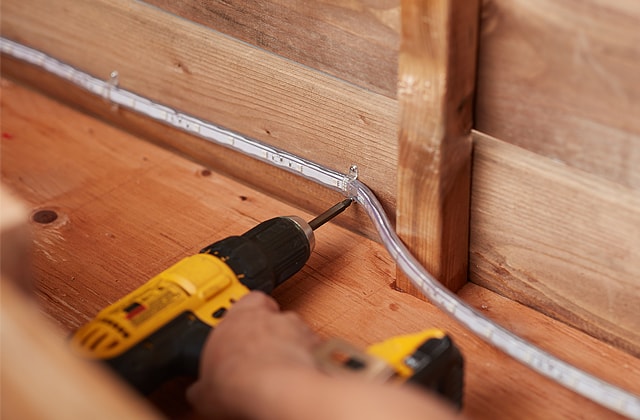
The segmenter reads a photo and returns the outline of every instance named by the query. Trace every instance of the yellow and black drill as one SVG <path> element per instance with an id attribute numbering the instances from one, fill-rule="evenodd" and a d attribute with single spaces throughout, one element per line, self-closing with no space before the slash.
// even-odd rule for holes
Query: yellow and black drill
<path id="1" fill-rule="evenodd" d="M 345 199 L 308 223 L 296 216 L 274 218 L 261 223 L 242 235 L 229 237 L 205 247 L 200 253 L 185 258 L 151 279 L 142 286 L 100 312 L 93 320 L 76 331 L 71 340 L 72 349 L 83 356 L 104 361 L 132 386 L 143 393 L 149 393 L 165 381 L 178 376 L 197 376 L 201 352 L 208 334 L 222 319 L 232 305 L 251 290 L 259 290 L 268 293 L 300 270 L 308 260 L 315 245 L 314 230 L 345 210 L 351 203 L 352 199 Z M 394 372 L 407 379 L 411 378 L 441 393 L 460 406 L 462 395 L 462 358 L 450 339 L 439 330 L 430 330 L 416 342 L 415 338 L 396 342 L 391 346 L 371 347 L 376 359 L 385 359 Z M 360 357 L 354 352 L 343 361 L 344 367 L 354 371 L 368 369 L 367 356 Z"/>

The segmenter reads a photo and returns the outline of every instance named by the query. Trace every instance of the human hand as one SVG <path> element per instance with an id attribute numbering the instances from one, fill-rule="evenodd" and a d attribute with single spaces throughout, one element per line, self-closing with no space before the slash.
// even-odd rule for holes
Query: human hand
<path id="1" fill-rule="evenodd" d="M 278 305 L 272 298 L 260 292 L 251 292 L 238 301 L 229 311 L 222 322 L 211 333 L 203 350 L 200 369 L 200 379 L 187 391 L 187 398 L 201 414 L 211 417 L 238 416 L 250 416 L 247 410 L 254 408 L 265 394 L 279 388 L 278 377 L 284 372 L 292 370 L 316 370 L 312 349 L 320 340 L 296 314 L 289 312 L 280 312 Z"/>
<path id="2" fill-rule="evenodd" d="M 405 420 L 421 420 L 425 418 L 454 419 L 457 415 L 451 408 L 435 397 L 408 384 L 399 387 L 391 384 L 370 382 L 356 375 L 328 376 L 317 369 L 312 349 L 321 341 L 294 313 L 279 312 L 277 302 L 261 292 L 252 292 L 241 299 L 227 314 L 224 321 L 210 334 L 202 354 L 199 380 L 187 391 L 187 398 L 199 413 L 211 418 L 238 418 L 254 420 L 298 420 L 302 418 L 309 420 L 352 420 L 358 418 L 373 420 L 387 420 L 391 418 L 401 418 Z"/>

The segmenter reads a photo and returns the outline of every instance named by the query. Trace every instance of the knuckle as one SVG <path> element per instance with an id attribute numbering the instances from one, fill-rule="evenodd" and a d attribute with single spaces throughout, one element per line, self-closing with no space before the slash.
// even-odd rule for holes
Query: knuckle
<path id="1" fill-rule="evenodd" d="M 244 297 L 237 303 L 243 307 L 263 308 L 266 309 L 277 310 L 278 306 L 274 299 L 267 295 L 261 292 L 253 291 Z"/>
<path id="2" fill-rule="evenodd" d="M 281 319 L 288 323 L 296 324 L 301 322 L 299 315 L 293 312 L 289 311 L 286 311 L 281 313 Z"/>

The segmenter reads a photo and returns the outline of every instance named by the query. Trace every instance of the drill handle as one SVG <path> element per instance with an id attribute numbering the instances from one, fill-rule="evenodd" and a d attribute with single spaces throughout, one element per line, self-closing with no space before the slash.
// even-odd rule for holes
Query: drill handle
<path id="1" fill-rule="evenodd" d="M 107 364 L 116 371 L 118 375 L 141 393 L 148 394 L 155 390 L 164 382 L 172 378 L 182 376 L 196 378 L 198 374 L 201 353 L 212 327 L 201 321 L 190 312 L 184 312 L 150 336 L 119 356 L 106 360 Z"/>

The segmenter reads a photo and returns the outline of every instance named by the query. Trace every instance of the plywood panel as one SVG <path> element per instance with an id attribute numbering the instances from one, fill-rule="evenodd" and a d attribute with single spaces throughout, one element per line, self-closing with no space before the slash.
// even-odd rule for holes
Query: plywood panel
<path id="1" fill-rule="evenodd" d="M 390 209 L 395 209 L 397 146 L 397 105 L 395 101 L 246 44 L 143 3 L 124 0 L 64 0 L 53 2 L 45 0 L 10 1 L 2 1 L 2 35 L 36 48 L 97 77 L 108 77 L 113 70 L 118 70 L 122 87 L 188 113 L 310 159 L 341 172 L 346 172 L 351 164 L 358 164 L 360 175 Z M 270 179 L 262 178 L 258 182 L 268 184 Z"/>
<path id="2" fill-rule="evenodd" d="M 2 94 L 3 131 L 13 136 L 1 142 L 2 181 L 11 185 L 34 209 L 55 209 L 59 218 L 51 223 L 32 223 L 36 235 L 34 261 L 39 300 L 46 314 L 66 334 L 154 274 L 211 241 L 247 230 L 259 221 L 281 214 L 312 216 L 213 172 L 203 172 L 202 167 L 107 125 L 5 82 Z M 392 289 L 396 270 L 382 246 L 330 223 L 317 231 L 317 248 L 304 270 L 277 290 L 275 296 L 284 308 L 297 311 L 323 337 L 338 336 L 361 346 L 398 334 L 435 326 L 448 330 L 466 357 L 467 384 L 465 392 L 465 412 L 474 418 L 508 419 L 519 417 L 547 419 L 580 416 L 614 419 L 615 415 L 537 375 L 474 337 L 429 303 Z M 640 393 L 640 360 L 552 319 L 471 283 L 461 290 L 462 297 L 487 315 L 570 362 L 634 392 Z M 185 418 L 191 415 L 182 398 L 184 388 L 174 387 L 157 397 L 163 412 L 174 418 Z M 49 376 L 42 381 L 54 387 Z"/>
<path id="3" fill-rule="evenodd" d="M 294 1 L 290 0 L 273 0 L 256 2 L 239 0 L 217 2 L 154 0 L 146 0 L 146 2 L 239 39 L 313 68 L 321 70 L 347 81 L 392 98 L 396 96 L 398 44 L 400 21 L 400 2 L 396 0 L 355 1 L 315 0 Z"/>
<path id="4" fill-rule="evenodd" d="M 475 128 L 495 137 L 636 190 L 640 189 L 640 87 L 637 82 L 640 71 L 640 2 L 633 0 L 612 1 L 594 0 L 581 1 L 567 0 L 484 0 L 483 5 L 479 54 L 478 85 Z"/>
<path id="5" fill-rule="evenodd" d="M 486 136 L 475 133 L 474 174 L 472 194 L 470 261 L 471 280 L 577 327 L 636 355 L 640 355 L 640 239 L 640 193 Z"/>

